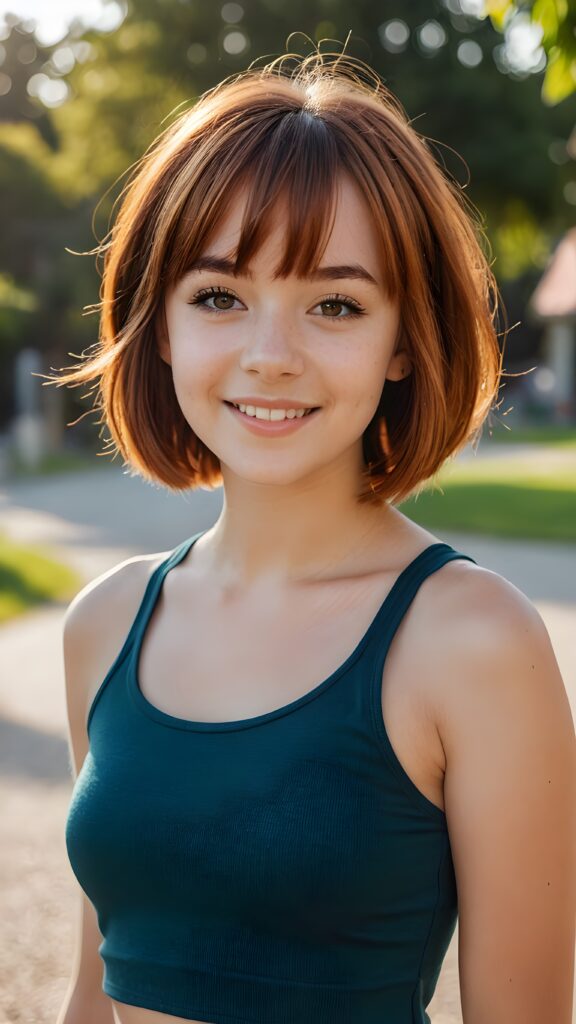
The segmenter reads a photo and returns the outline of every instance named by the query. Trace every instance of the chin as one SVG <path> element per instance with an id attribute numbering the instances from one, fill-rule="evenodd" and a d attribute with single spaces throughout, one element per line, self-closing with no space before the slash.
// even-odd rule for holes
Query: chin
<path id="1" fill-rule="evenodd" d="M 263 465 L 259 467 L 235 464 L 231 461 L 227 462 L 221 459 L 221 466 L 224 483 L 241 482 L 262 486 L 281 487 L 294 485 L 308 477 L 314 472 L 314 467 L 279 467 L 276 459 L 276 464 L 268 466 Z"/>

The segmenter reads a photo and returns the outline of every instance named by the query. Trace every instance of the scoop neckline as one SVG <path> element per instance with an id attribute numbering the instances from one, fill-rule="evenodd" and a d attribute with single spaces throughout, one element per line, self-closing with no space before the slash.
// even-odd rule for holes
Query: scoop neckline
<path id="1" fill-rule="evenodd" d="M 219 722 L 199 721 L 181 718 L 163 711 L 149 701 L 140 688 L 138 674 L 139 659 L 143 638 L 150 618 L 166 576 L 171 569 L 185 558 L 195 543 L 207 531 L 202 531 L 184 541 L 157 569 L 156 584 L 150 590 L 148 603 L 131 649 L 127 668 L 129 691 L 137 708 L 150 718 L 163 725 L 180 730 L 203 732 L 219 732 L 236 731 L 258 726 L 290 714 L 319 696 L 350 670 L 363 652 L 380 621 L 384 617 L 407 577 L 424 558 L 436 549 L 449 549 L 449 545 L 442 542 L 434 542 L 422 550 L 400 573 L 383 599 L 370 623 L 355 647 L 341 664 L 327 677 L 304 694 L 292 701 L 268 712 L 247 718 Z"/>

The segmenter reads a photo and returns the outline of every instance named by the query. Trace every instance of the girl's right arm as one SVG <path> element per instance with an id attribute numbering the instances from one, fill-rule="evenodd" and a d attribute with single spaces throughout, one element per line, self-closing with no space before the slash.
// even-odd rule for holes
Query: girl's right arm
<path id="1" fill-rule="evenodd" d="M 74 780 L 80 771 L 89 748 L 89 741 L 86 726 L 89 707 L 99 685 L 121 649 L 136 614 L 150 574 L 159 556 L 143 556 L 125 561 L 90 583 L 76 595 L 66 612 L 63 633 L 63 649 L 69 744 Z M 114 1024 L 113 1002 L 102 989 L 103 963 L 98 951 L 102 938 L 94 906 L 78 885 L 79 903 L 73 961 L 69 986 L 55 1024 Z"/>
<path id="2" fill-rule="evenodd" d="M 79 892 L 77 933 L 74 964 L 68 989 L 55 1024 L 114 1024 L 112 1002 L 102 989 L 102 962 L 97 950 L 102 939 L 98 926 L 96 911 L 84 892 Z"/>
<path id="3" fill-rule="evenodd" d="M 98 581 L 77 595 L 69 607 L 64 620 L 63 645 L 65 684 L 70 756 L 75 780 L 81 769 L 89 747 L 86 728 L 87 708 L 90 690 L 94 678 L 91 652 L 94 647 L 94 639 L 105 625 L 100 620 L 102 602 L 100 598 L 101 585 Z M 103 965 L 98 950 L 102 937 L 98 925 L 95 907 L 77 884 L 78 900 L 78 911 L 72 969 L 69 985 L 56 1024 L 115 1024 L 111 999 L 102 991 L 102 977 Z"/>

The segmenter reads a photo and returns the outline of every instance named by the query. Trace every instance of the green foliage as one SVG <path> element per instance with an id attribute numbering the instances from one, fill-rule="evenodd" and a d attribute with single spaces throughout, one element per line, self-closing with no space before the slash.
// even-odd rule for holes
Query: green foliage
<path id="1" fill-rule="evenodd" d="M 16 285 L 13 279 L 7 275 L 0 274 L 0 314 L 16 311 L 23 312 L 32 312 L 36 307 L 36 303 L 35 296 L 29 291 Z"/>
<path id="2" fill-rule="evenodd" d="M 529 11 L 533 22 L 543 28 L 542 44 L 547 54 L 547 66 L 542 88 L 542 99 L 548 106 L 558 104 L 576 91 L 576 10 L 570 0 L 487 0 L 486 9 L 496 30 L 503 32 L 515 14 L 521 11 Z"/>
<path id="3" fill-rule="evenodd" d="M 543 271 L 546 266 L 553 241 L 549 232 L 545 231 L 526 203 L 521 200 L 513 199 L 507 202 L 502 210 L 499 222 L 493 233 L 494 248 L 498 253 L 498 262 L 499 276 L 501 280 L 515 280 L 521 275 L 528 262 Z"/>
<path id="4" fill-rule="evenodd" d="M 558 46 L 554 46 L 549 50 L 548 66 L 543 85 L 542 95 L 545 102 L 552 105 L 560 102 L 576 91 L 576 55 Z"/>
<path id="5" fill-rule="evenodd" d="M 498 31 L 503 32 L 505 28 L 506 22 L 515 7 L 513 0 L 486 0 L 486 9 L 491 19 L 494 26 Z"/>
<path id="6" fill-rule="evenodd" d="M 532 11 L 533 20 L 542 27 L 544 33 L 542 41 L 544 46 L 548 48 L 552 47 L 556 42 L 564 24 L 568 16 L 568 4 L 567 0 L 534 0 Z"/>

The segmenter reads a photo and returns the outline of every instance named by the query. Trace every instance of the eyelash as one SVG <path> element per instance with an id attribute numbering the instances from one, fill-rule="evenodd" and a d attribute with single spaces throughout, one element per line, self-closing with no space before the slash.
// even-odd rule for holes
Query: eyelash
<path id="1" fill-rule="evenodd" d="M 223 294 L 235 299 L 239 297 L 227 288 L 220 286 L 212 286 L 197 292 L 189 302 L 190 305 L 199 306 L 203 308 L 210 313 L 220 314 L 224 314 L 232 310 L 219 310 L 204 304 L 204 300 L 214 296 Z M 365 309 L 352 298 L 338 294 L 333 294 L 326 297 L 316 305 L 320 305 L 331 302 L 335 302 L 349 307 L 351 311 L 348 315 L 332 317 L 326 316 L 321 318 L 328 320 L 346 320 L 355 318 L 364 315 Z"/>

